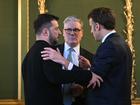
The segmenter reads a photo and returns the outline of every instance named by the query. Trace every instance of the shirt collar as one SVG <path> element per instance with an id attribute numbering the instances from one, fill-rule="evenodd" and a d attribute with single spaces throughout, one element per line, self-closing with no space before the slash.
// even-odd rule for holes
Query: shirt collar
<path id="1" fill-rule="evenodd" d="M 117 31 L 113 30 L 111 31 L 103 37 L 102 42 L 103 43 L 106 39 L 107 37 L 113 33 L 117 33 L 115 32 Z"/>

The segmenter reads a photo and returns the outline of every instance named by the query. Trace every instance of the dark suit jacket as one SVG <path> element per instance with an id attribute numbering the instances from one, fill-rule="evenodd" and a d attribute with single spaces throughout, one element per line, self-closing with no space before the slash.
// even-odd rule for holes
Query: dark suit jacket
<path id="1" fill-rule="evenodd" d="M 114 33 L 107 37 L 107 38 L 104 43 L 101 44 L 97 50 L 95 57 L 93 61 L 93 72 L 101 76 L 103 79 L 104 80 L 100 88 L 90 89 L 88 93 L 87 102 L 88 105 L 131 105 L 131 100 L 130 96 L 131 92 L 130 93 L 131 87 L 131 79 L 132 61 L 132 55 L 130 50 L 128 46 L 125 42 L 117 33 Z"/>
<path id="2" fill-rule="evenodd" d="M 49 60 L 47 61 L 43 61 L 41 57 L 41 53 L 40 53 L 43 49 L 45 47 L 52 47 L 47 42 L 43 41 L 36 41 L 27 54 L 23 62 L 22 67 L 22 71 L 24 86 L 25 101 L 25 105 L 63 105 L 63 101 L 61 89 L 61 84 L 73 82 L 75 81 L 75 82 L 83 84 L 88 84 L 88 82 L 91 78 L 92 77 L 91 72 L 87 71 L 79 71 L 77 70 L 73 71 L 69 71 L 60 69 L 58 69 L 62 67 L 61 65 Z"/>
<path id="3" fill-rule="evenodd" d="M 86 98 L 87 90 L 85 89 L 82 95 L 75 98 L 75 100 L 72 105 L 86 105 L 85 101 L 86 103 Z M 80 47 L 80 55 L 84 56 L 86 58 L 90 61 L 91 64 L 93 59 L 93 54 L 88 51 L 85 49 Z M 62 55 L 63 55 L 64 49 L 64 44 L 61 44 L 57 46 L 59 49 Z M 79 78 L 80 78 L 80 77 L 79 76 Z"/>

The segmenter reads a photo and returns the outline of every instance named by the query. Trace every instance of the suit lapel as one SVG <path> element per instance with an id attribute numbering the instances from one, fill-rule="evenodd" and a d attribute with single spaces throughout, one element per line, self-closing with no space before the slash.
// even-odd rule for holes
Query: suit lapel
<path id="1" fill-rule="evenodd" d="M 80 55 L 83 55 L 81 56 L 85 55 L 84 51 L 80 46 Z"/>
<path id="2" fill-rule="evenodd" d="M 64 44 L 62 44 L 58 46 L 59 49 L 61 54 L 63 55 L 64 51 Z"/>

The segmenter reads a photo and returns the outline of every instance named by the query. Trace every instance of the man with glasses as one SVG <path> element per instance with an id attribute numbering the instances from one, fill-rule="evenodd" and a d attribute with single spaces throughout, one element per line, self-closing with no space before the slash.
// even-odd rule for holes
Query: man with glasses
<path id="1" fill-rule="evenodd" d="M 82 62 L 82 61 L 83 57 L 87 58 L 90 62 L 88 63 L 89 65 L 87 68 L 90 68 L 90 64 L 92 62 L 93 54 L 84 49 L 80 47 L 80 43 L 82 39 L 83 35 L 83 22 L 78 18 L 74 16 L 67 16 L 69 17 L 65 18 L 64 23 L 63 21 L 64 25 L 63 34 L 65 42 L 64 44 L 58 45 L 58 47 L 62 55 L 67 59 L 68 59 L 69 51 L 70 47 L 73 50 L 71 54 L 71 58 L 70 63 L 71 61 L 74 65 L 79 66 L 84 64 L 80 64 L 85 62 Z M 85 105 L 85 96 L 86 90 L 81 85 L 73 83 L 74 84 L 69 84 L 62 86 L 63 90 L 64 101 L 64 105 Z M 79 62 L 79 58 L 80 60 L 81 62 Z M 68 87 L 66 86 L 69 85 Z M 83 68 L 85 69 L 85 67 Z M 65 89 L 66 88 L 68 89 Z M 68 99 L 69 98 L 71 99 Z"/>

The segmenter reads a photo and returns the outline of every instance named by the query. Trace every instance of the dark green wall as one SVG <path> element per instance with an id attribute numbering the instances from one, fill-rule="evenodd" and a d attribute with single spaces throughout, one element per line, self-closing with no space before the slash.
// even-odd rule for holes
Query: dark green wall
<path id="1" fill-rule="evenodd" d="M 0 0 L 0 19 L 0 54 L 0 97 L 1 99 L 6 98 L 17 98 L 17 59 L 18 61 L 17 54 L 17 45 L 18 47 L 17 38 L 18 22 L 18 17 L 17 10 L 18 12 L 17 5 L 17 0 Z"/>
<path id="2" fill-rule="evenodd" d="M 38 14 L 39 14 L 38 10 L 38 6 L 37 2 L 33 2 L 35 1 L 33 0 L 28 1 L 31 3 L 29 3 L 30 5 L 30 20 L 29 18 L 30 24 L 30 45 L 32 45 L 33 41 L 34 43 L 35 37 L 33 26 L 33 23 L 35 19 L 36 19 Z"/>

